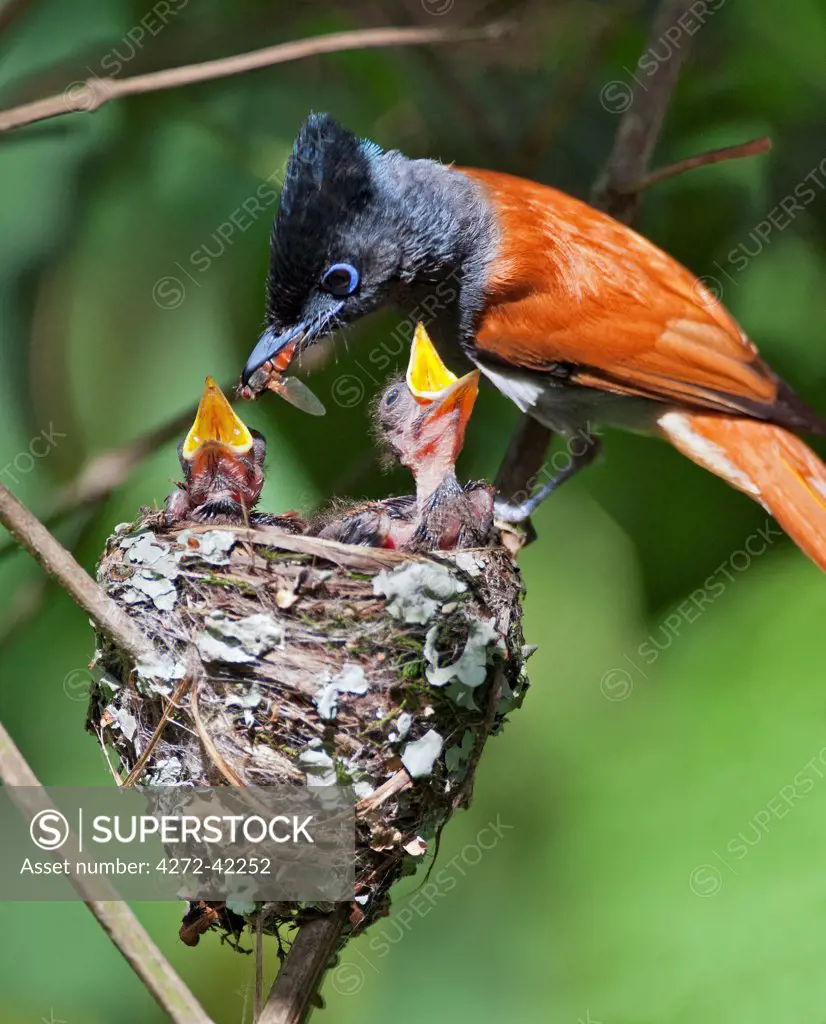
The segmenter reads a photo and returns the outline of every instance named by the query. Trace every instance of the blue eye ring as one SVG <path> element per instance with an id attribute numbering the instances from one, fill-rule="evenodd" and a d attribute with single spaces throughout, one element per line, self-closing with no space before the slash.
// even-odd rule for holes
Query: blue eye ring
<path id="1" fill-rule="evenodd" d="M 355 267 L 347 263 L 334 263 L 323 273 L 321 280 L 321 287 L 336 297 L 342 298 L 352 294 L 359 285 L 359 274 Z"/>

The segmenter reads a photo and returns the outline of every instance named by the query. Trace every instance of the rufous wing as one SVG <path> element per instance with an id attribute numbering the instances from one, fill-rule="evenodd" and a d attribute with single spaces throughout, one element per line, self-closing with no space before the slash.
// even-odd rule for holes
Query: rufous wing
<path id="1" fill-rule="evenodd" d="M 623 394 L 640 395 L 675 404 L 729 412 L 735 411 L 812 430 L 818 422 L 759 356 L 755 347 L 713 293 L 684 267 L 634 231 L 584 203 L 554 189 L 503 173 L 461 168 L 480 183 L 494 209 L 501 230 L 498 251 L 488 275 L 485 309 L 477 323 L 477 351 L 507 365 L 542 372 L 562 364 L 569 372 L 570 382 Z"/>

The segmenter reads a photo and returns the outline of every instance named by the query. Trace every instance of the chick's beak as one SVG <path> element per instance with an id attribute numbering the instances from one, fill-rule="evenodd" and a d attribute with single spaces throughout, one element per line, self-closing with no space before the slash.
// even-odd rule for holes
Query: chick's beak
<path id="1" fill-rule="evenodd" d="M 471 413 L 477 397 L 480 372 L 477 368 L 459 379 L 445 366 L 421 322 L 414 334 L 406 377 L 408 389 L 419 404 L 432 406 L 432 417 L 439 418 L 458 409 L 458 428 L 463 432 Z"/>
<path id="2" fill-rule="evenodd" d="M 195 420 L 184 442 L 182 453 L 185 459 L 191 460 L 202 445 L 207 442 L 218 442 L 238 454 L 245 454 L 253 448 L 253 439 L 249 430 L 235 413 L 221 390 L 213 378 L 207 377 Z"/>

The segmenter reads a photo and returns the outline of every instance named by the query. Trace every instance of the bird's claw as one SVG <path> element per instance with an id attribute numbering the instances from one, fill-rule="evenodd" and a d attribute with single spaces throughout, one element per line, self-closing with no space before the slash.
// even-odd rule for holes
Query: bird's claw
<path id="1" fill-rule="evenodd" d="M 531 510 L 527 509 L 524 505 L 517 505 L 500 498 L 496 498 L 494 504 L 494 517 L 502 521 L 513 524 L 523 523 L 530 518 Z"/>

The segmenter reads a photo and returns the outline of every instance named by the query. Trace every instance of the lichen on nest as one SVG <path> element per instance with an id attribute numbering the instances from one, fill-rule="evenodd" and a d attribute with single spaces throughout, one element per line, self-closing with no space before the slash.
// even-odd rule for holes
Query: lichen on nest
<path id="1" fill-rule="evenodd" d="M 348 911 L 351 929 L 361 929 L 387 910 L 392 883 L 424 861 L 427 845 L 470 797 L 476 766 L 487 737 L 499 730 L 506 714 L 520 704 L 528 684 L 521 621 L 521 577 L 509 553 L 500 547 L 415 556 L 293 535 L 275 528 L 207 527 L 167 530 L 149 513 L 136 524 L 120 526 L 108 542 L 99 566 L 98 579 L 113 600 L 125 607 L 155 647 L 156 656 L 134 665 L 102 635 L 97 638 L 99 679 L 92 694 L 88 724 L 116 761 L 121 780 L 144 785 L 262 785 L 297 781 L 312 785 L 351 783 L 357 796 L 356 899 Z M 331 911 L 333 907 L 278 903 L 244 908 L 248 923 L 261 914 L 266 932 L 309 912 Z"/>

